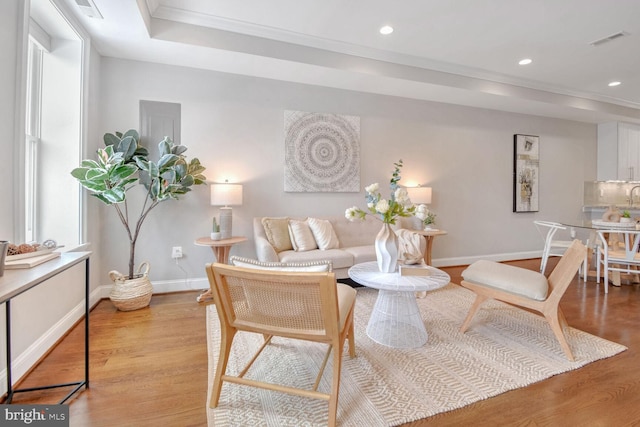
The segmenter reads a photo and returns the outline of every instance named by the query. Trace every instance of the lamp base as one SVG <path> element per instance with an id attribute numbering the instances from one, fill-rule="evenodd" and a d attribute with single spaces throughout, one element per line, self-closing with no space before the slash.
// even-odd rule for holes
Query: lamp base
<path id="1" fill-rule="evenodd" d="M 221 239 L 228 239 L 232 237 L 232 208 L 228 207 L 220 208 L 220 227 Z"/>

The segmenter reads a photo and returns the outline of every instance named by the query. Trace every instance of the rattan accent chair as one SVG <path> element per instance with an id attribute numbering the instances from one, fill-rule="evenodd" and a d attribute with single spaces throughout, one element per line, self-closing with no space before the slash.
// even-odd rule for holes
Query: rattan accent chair
<path id="1" fill-rule="evenodd" d="M 211 392 L 210 408 L 218 407 L 223 382 L 252 386 L 312 398 L 323 399 L 329 401 L 328 426 L 336 426 L 339 385 L 344 342 L 348 339 L 350 356 L 355 358 L 355 348 L 353 319 L 356 291 L 348 285 L 337 283 L 333 272 L 298 272 L 266 271 L 215 263 L 206 265 L 206 269 L 220 322 L 221 334 L 220 353 Z M 312 390 L 302 389 L 245 378 L 245 374 L 274 336 L 325 343 L 329 346 Z M 264 335 L 265 341 L 243 370 L 236 376 L 227 375 L 226 370 L 234 337 L 238 331 L 254 332 Z M 333 357 L 332 387 L 329 393 L 317 391 L 318 386 L 331 353 Z"/>

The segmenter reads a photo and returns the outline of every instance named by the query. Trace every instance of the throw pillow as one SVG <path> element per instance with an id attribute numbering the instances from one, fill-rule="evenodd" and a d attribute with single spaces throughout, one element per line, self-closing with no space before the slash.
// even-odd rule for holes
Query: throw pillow
<path id="1" fill-rule="evenodd" d="M 284 217 L 284 218 L 262 218 L 262 224 L 264 228 L 267 239 L 277 252 L 280 252 L 293 249 L 289 235 L 288 224 L 288 218 Z"/>
<path id="2" fill-rule="evenodd" d="M 312 261 L 299 263 L 264 262 L 256 260 L 235 256 L 231 256 L 229 260 L 229 264 L 235 266 L 247 268 L 252 268 L 265 270 L 282 271 L 309 272 L 332 272 L 332 265 L 331 261 L 325 260 Z"/>
<path id="3" fill-rule="evenodd" d="M 290 238 L 294 250 L 300 252 L 312 250 L 318 248 L 312 232 L 306 220 L 305 221 L 289 219 L 288 225 Z"/>
<path id="4" fill-rule="evenodd" d="M 339 248 L 339 240 L 329 220 L 325 220 L 314 218 L 308 218 L 307 222 L 312 232 L 319 249 L 323 250 Z"/>

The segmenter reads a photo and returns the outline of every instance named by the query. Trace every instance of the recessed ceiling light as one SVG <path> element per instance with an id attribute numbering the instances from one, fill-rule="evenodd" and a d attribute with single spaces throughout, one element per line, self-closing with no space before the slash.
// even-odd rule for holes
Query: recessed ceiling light
<path id="1" fill-rule="evenodd" d="M 526 58 L 519 61 L 519 65 L 527 65 L 532 63 L 532 59 Z"/>
<path id="2" fill-rule="evenodd" d="M 622 83 L 619 81 L 613 81 L 608 84 L 609 87 L 614 87 L 619 85 Z"/>
<path id="3" fill-rule="evenodd" d="M 381 27 L 379 31 L 381 34 L 386 35 L 390 34 L 394 31 L 393 27 L 386 25 L 382 27 Z"/>

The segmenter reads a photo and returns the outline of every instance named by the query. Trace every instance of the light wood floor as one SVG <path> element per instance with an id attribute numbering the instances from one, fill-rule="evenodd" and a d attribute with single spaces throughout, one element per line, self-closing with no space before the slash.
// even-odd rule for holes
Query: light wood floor
<path id="1" fill-rule="evenodd" d="M 207 358 L 205 327 L 205 309 L 194 302 L 197 292 L 153 296 L 150 308 L 132 312 L 118 312 L 108 300 L 101 301 L 91 313 L 91 358 L 90 389 L 77 394 L 70 404 L 70 426 L 206 426 Z M 453 411 L 403 426 L 613 426 L 640 425 L 640 285 L 629 285 L 611 289 L 606 297 L 601 286 L 575 279 L 560 304 L 570 325 L 626 346 L 630 349 L 619 355 L 502 395 Z M 19 386 L 23 387 L 77 380 L 83 377 L 83 324 L 72 331 Z M 59 390 L 17 394 L 13 403 L 54 403 L 63 395 Z M 535 270 L 539 267 L 539 259 L 512 263 Z M 454 283 L 459 283 L 461 268 L 446 268 Z M 556 262 L 551 260 L 549 271 Z"/>

